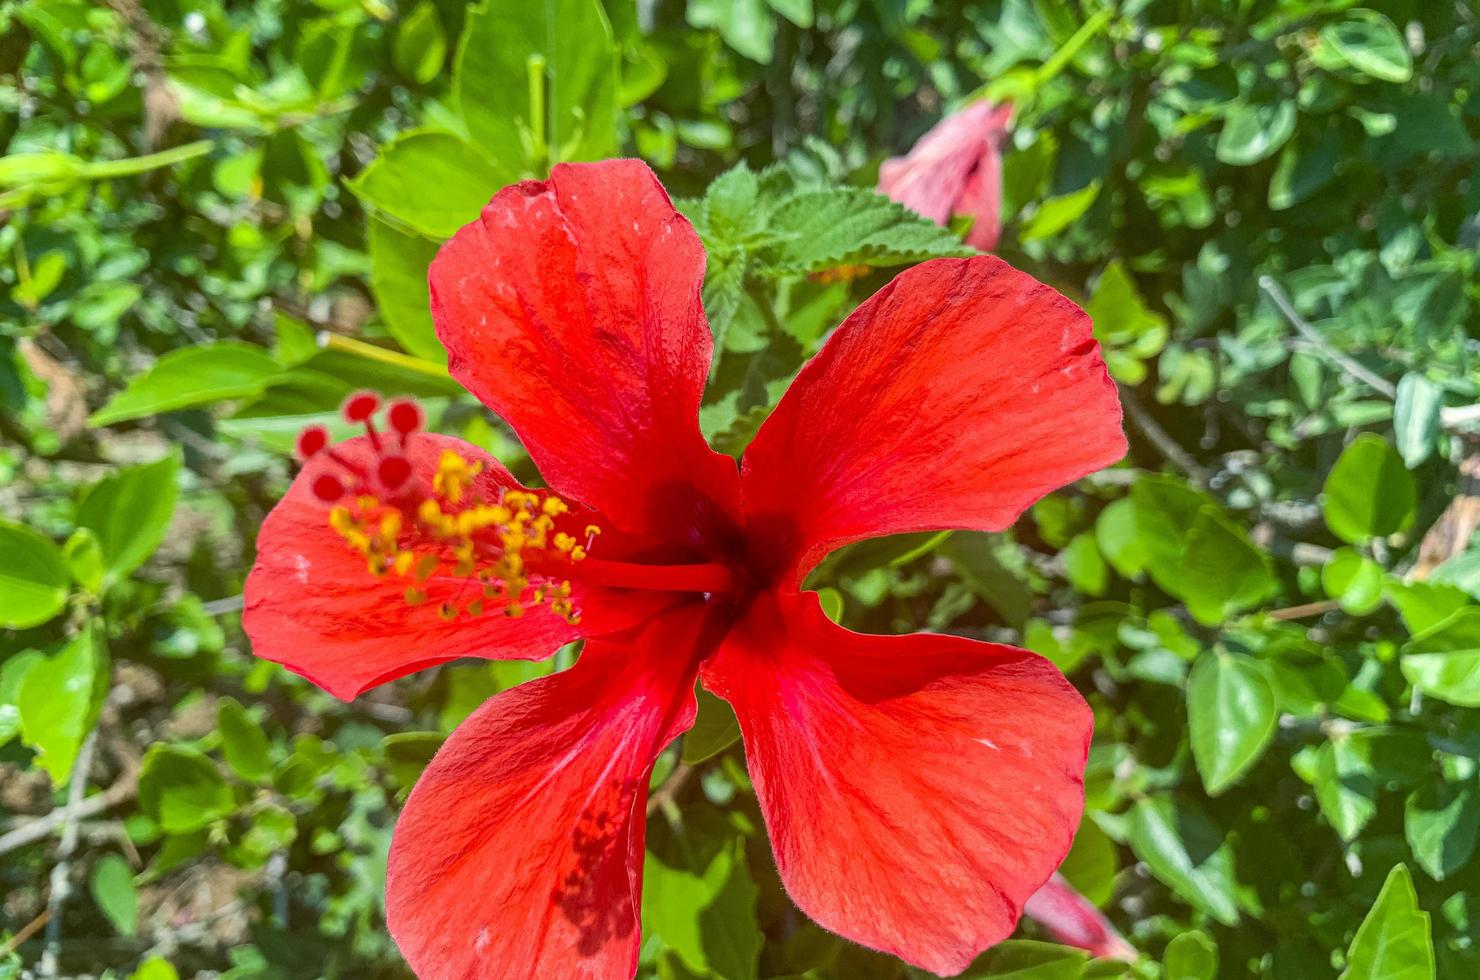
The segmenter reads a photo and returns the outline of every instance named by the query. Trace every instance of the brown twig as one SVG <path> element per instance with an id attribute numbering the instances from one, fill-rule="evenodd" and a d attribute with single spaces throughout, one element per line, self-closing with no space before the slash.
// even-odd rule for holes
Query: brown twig
<path id="1" fill-rule="evenodd" d="M 1273 610 L 1267 614 L 1269 618 L 1276 620 L 1290 620 L 1301 619 L 1324 614 L 1339 609 L 1339 603 L 1332 600 L 1322 600 L 1305 604 Z"/>
<path id="2" fill-rule="evenodd" d="M 677 794 L 682 788 L 695 771 L 693 767 L 683 763 L 679 763 L 663 783 L 649 798 L 646 811 L 647 815 L 651 816 L 661 808 L 673 803 Z"/>

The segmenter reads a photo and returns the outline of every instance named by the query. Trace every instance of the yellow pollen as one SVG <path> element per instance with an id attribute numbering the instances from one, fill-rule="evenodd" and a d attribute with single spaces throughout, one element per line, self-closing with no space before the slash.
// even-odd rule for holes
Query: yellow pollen
<path id="1" fill-rule="evenodd" d="M 392 575 L 405 580 L 403 599 L 409 607 L 427 603 L 436 576 L 437 616 L 449 623 L 464 613 L 473 618 L 497 609 L 513 619 L 524 615 L 529 608 L 547 608 L 573 625 L 580 621 L 569 580 L 551 580 L 542 570 L 557 557 L 573 562 L 583 560 L 601 530 L 597 525 L 584 526 L 584 546 L 572 529 L 559 526 L 571 509 L 560 497 L 519 489 L 501 488 L 497 501 L 481 498 L 477 481 L 484 465 L 446 449 L 441 455 L 431 482 L 431 494 L 411 502 L 385 501 L 361 489 L 354 489 L 351 506 L 337 505 L 328 510 L 328 526 L 365 560 L 368 574 L 377 577 Z M 462 586 L 448 579 L 466 580 Z"/>

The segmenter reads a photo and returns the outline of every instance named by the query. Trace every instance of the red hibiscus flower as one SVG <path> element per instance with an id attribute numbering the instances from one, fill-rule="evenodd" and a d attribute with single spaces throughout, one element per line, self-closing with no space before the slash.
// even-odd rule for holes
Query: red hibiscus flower
<path id="1" fill-rule="evenodd" d="M 1002 154 L 1008 137 L 1007 125 L 1012 109 L 1010 104 L 996 105 L 987 101 L 979 101 L 948 116 L 926 133 L 905 157 L 886 160 L 881 166 L 877 188 L 881 193 L 945 227 L 954 214 L 970 215 L 974 220 L 966 237 L 967 244 L 984 251 L 996 247 L 1001 227 Z"/>
<path id="2" fill-rule="evenodd" d="M 1010 933 L 1024 903 L 1064 858 L 1082 808 L 1082 774 L 1093 723 L 1086 703 L 1050 663 L 1024 650 L 944 635 L 866 636 L 836 626 L 800 582 L 827 551 L 872 536 L 946 528 L 1003 529 L 1042 494 L 1120 458 L 1125 448 L 1118 403 L 1085 314 L 1061 295 L 992 257 L 931 261 L 908 271 L 855 310 L 801 373 L 737 465 L 705 444 L 696 417 L 713 349 L 699 297 L 705 260 L 698 237 L 640 161 L 556 166 L 550 180 L 507 187 L 441 250 L 430 271 L 433 313 L 455 377 L 516 430 L 550 489 L 524 489 L 493 459 L 465 442 L 423 432 L 414 406 L 395 402 L 377 429 L 375 398 L 361 395 L 345 407 L 367 434 L 331 448 L 320 429 L 302 438 L 303 471 L 263 527 L 243 618 L 256 650 L 343 698 L 425 666 L 465 657 L 537 659 L 582 636 L 585 648 L 574 667 L 492 697 L 450 737 L 408 798 L 390 850 L 387 908 L 390 931 L 420 977 L 629 977 L 637 961 L 646 786 L 656 756 L 694 721 L 696 680 L 733 705 L 783 883 L 799 907 L 828 930 L 946 975 Z"/>

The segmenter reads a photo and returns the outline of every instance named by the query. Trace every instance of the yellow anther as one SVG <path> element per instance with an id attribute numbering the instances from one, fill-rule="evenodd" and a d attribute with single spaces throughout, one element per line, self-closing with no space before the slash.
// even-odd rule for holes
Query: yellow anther
<path id="1" fill-rule="evenodd" d="M 483 600 L 475 600 L 466 607 L 466 611 L 469 615 L 474 617 L 482 615 L 484 608 Z"/>
<path id="2" fill-rule="evenodd" d="M 414 575 L 417 581 L 425 581 L 436 571 L 440 564 L 439 558 L 432 554 L 423 554 L 416 563 Z"/>
<path id="3" fill-rule="evenodd" d="M 415 561 L 415 556 L 413 552 L 404 550 L 396 553 L 392 563 L 392 567 L 396 574 L 400 576 L 404 576 L 408 574 L 412 567 Z"/>
<path id="4" fill-rule="evenodd" d="M 555 549 L 563 553 L 568 553 L 574 548 L 576 543 L 575 538 L 570 535 L 563 532 L 557 532 L 554 537 L 553 541 Z"/>
<path id="5" fill-rule="evenodd" d="M 587 553 L 585 548 L 577 546 L 571 550 L 570 555 L 571 561 L 576 562 L 582 561 L 586 557 Z"/>
<path id="6" fill-rule="evenodd" d="M 602 533 L 600 527 L 594 524 L 590 524 L 585 527 L 584 532 L 588 538 L 593 538 L 598 536 Z"/>
<path id="7" fill-rule="evenodd" d="M 542 510 L 545 515 L 554 516 L 558 516 L 567 513 L 569 509 L 567 505 L 560 498 L 551 496 L 545 499 L 542 505 Z"/>
<path id="8" fill-rule="evenodd" d="M 357 503 L 361 510 L 366 511 L 372 511 L 381 506 L 380 500 L 376 497 L 372 495 L 361 495 L 357 497 Z"/>
<path id="9" fill-rule="evenodd" d="M 435 526 L 442 521 L 443 516 L 440 506 L 434 498 L 427 498 L 421 502 L 418 508 L 418 518 L 422 523 Z"/>
<path id="10" fill-rule="evenodd" d="M 449 602 L 444 602 L 440 604 L 438 611 L 439 618 L 449 622 L 455 619 L 457 612 L 455 607 Z"/>
<path id="11" fill-rule="evenodd" d="M 332 507 L 329 513 L 329 523 L 331 528 L 342 535 L 357 527 L 357 523 L 347 507 L 341 506 Z"/>
<path id="12" fill-rule="evenodd" d="M 413 587 L 408 587 L 404 593 L 404 600 L 409 605 L 418 605 L 426 601 L 427 597 L 427 593 L 420 589 Z"/>
<path id="13" fill-rule="evenodd" d="M 520 604 L 515 602 L 505 606 L 505 615 L 511 618 L 518 618 L 524 616 L 525 608 Z"/>

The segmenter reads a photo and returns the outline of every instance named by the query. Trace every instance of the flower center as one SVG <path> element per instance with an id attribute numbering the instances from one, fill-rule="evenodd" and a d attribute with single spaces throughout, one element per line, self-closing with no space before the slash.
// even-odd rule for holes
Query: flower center
<path id="1" fill-rule="evenodd" d="M 368 574 L 381 578 L 392 575 L 405 581 L 403 596 L 409 606 L 428 602 L 429 583 L 457 579 L 456 598 L 440 601 L 437 613 L 448 622 L 464 615 L 475 617 L 497 610 L 512 618 L 542 605 L 574 626 L 580 621 L 567 572 L 585 559 L 602 530 L 594 524 L 579 525 L 564 500 L 551 493 L 502 488 L 490 497 L 479 461 L 470 461 L 451 449 L 443 451 L 429 486 L 416 478 L 405 449 L 422 427 L 422 411 L 412 401 L 393 401 L 386 412 L 391 433 L 380 433 L 373 422 L 380 400 L 370 393 L 352 396 L 344 405 L 345 419 L 363 425 L 375 457 L 368 467 L 350 459 L 328 444 L 327 432 L 315 426 L 299 436 L 298 455 L 305 460 L 322 454 L 333 464 L 313 480 L 312 492 L 329 505 L 328 524 L 348 545 L 366 559 Z"/>
<path id="2" fill-rule="evenodd" d="M 322 456 L 329 462 L 311 481 L 313 495 L 328 505 L 327 523 L 348 547 L 364 557 L 369 575 L 404 580 L 403 601 L 414 607 L 428 602 L 431 592 L 455 597 L 438 601 L 437 614 L 447 621 L 499 612 L 514 619 L 542 606 L 574 626 L 582 620 L 571 591 L 578 565 L 580 583 L 626 589 L 720 594 L 744 588 L 739 576 L 728 565 L 713 563 L 659 565 L 588 558 L 602 528 L 580 521 L 563 499 L 550 492 L 491 487 L 482 476 L 482 462 L 468 460 L 454 450 L 443 450 L 429 484 L 417 476 L 406 449 L 423 428 L 423 413 L 413 400 L 395 400 L 386 409 L 387 433 L 374 425 L 381 401 L 375 394 L 351 395 L 342 408 L 346 420 L 363 426 L 374 457 L 363 464 L 330 445 L 327 430 L 320 426 L 306 428 L 299 436 L 296 455 L 303 461 Z M 438 588 L 452 580 L 456 589 Z"/>

